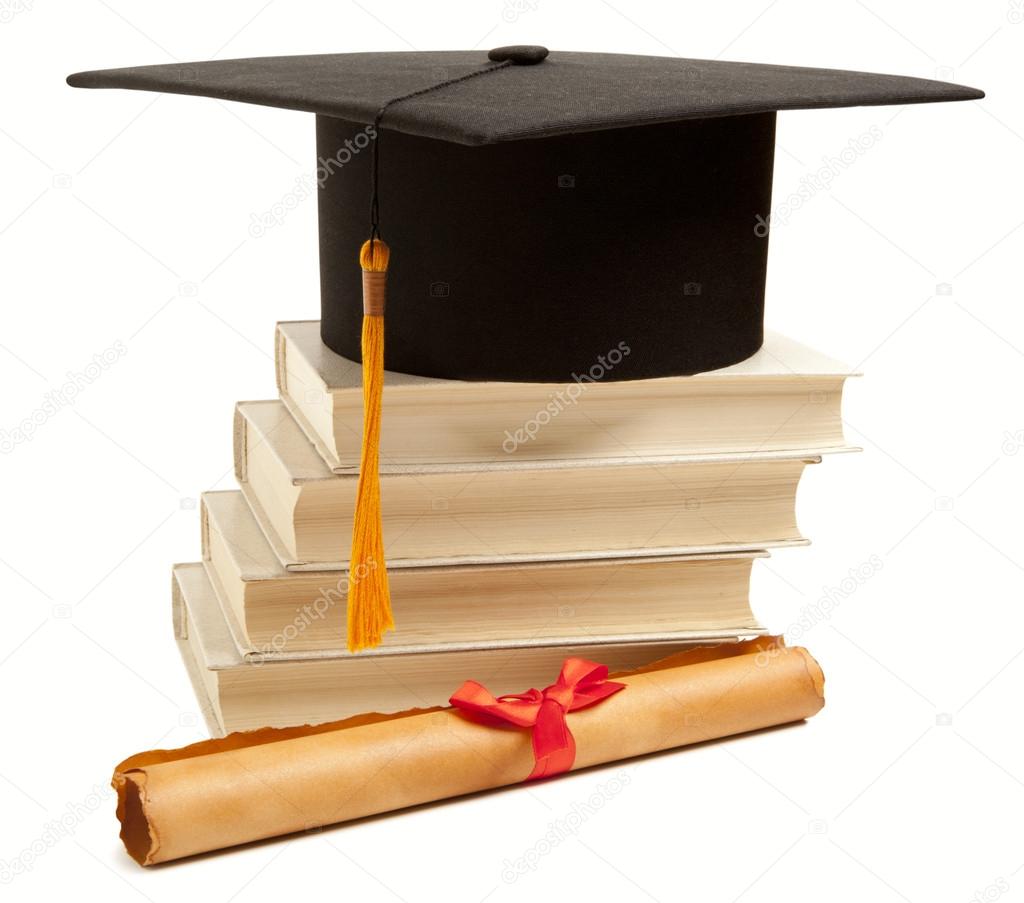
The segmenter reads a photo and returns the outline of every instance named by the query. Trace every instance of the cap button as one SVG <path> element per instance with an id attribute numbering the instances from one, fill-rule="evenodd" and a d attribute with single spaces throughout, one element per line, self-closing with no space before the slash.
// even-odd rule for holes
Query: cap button
<path id="1" fill-rule="evenodd" d="M 549 55 L 549 50 L 543 46 L 535 45 L 512 45 L 492 49 L 488 54 L 488 60 L 495 62 L 504 62 L 509 61 L 516 65 L 533 65 L 541 62 Z"/>

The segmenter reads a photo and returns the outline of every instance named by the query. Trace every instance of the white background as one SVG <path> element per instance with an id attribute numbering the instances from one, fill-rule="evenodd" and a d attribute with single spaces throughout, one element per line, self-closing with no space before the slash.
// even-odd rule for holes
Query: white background
<path id="1" fill-rule="evenodd" d="M 0 457 L 2 628 L 1 634 L 0 861 L 27 860 L 31 869 L 0 886 L 4 899 L 55 900 L 87 891 L 112 902 L 337 897 L 356 900 L 671 899 L 1024 900 L 1024 778 L 1021 497 L 1024 462 L 1024 319 L 1021 308 L 1024 5 L 1019 0 L 660 3 L 654 0 L 486 2 L 157 2 L 3 0 L 0 27 L 0 241 L 3 323 L 0 339 L 0 429 L 11 431 L 96 355 L 123 342 L 121 356 L 69 403 Z M 989 91 L 981 103 L 783 113 L 779 120 L 775 205 L 857 138 L 877 127 L 880 138 L 798 209 L 779 216 L 771 241 L 767 323 L 866 372 L 850 386 L 845 411 L 848 438 L 866 451 L 829 460 L 809 472 L 799 498 L 800 525 L 815 543 L 757 566 L 754 607 L 776 631 L 813 619 L 801 635 L 828 675 L 826 709 L 808 724 L 146 871 L 122 853 L 106 784 L 114 763 L 140 749 L 181 745 L 205 736 L 169 627 L 169 564 L 198 558 L 197 495 L 230 484 L 230 416 L 235 399 L 273 397 L 271 339 L 274 320 L 318 317 L 315 203 L 307 200 L 258 240 L 248 236 L 250 216 L 272 209 L 314 165 L 311 115 L 171 96 L 70 90 L 63 76 L 87 68 L 272 54 L 483 47 L 534 41 L 554 48 L 700 57 L 858 69 L 955 80 Z M 602 792 L 609 798 L 562 841 L 546 846 L 545 833 Z M 875 555 L 881 567 L 844 594 L 841 581 Z M 532 868 L 509 882 L 505 865 L 526 857 Z M 71 827 L 51 846 L 43 838 L 62 816 Z M 815 604 L 827 594 L 840 603 L 823 618 Z"/>

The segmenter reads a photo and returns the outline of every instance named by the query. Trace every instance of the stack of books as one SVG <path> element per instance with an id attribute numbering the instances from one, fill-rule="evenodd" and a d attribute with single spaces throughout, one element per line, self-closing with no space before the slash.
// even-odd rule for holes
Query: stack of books
<path id="1" fill-rule="evenodd" d="M 639 666 L 694 644 L 734 641 L 766 633 L 750 609 L 750 569 L 772 549 L 806 544 L 794 517 L 796 491 L 803 470 L 829 453 L 846 451 L 840 410 L 846 367 L 783 336 L 769 334 L 761 351 L 741 364 L 693 376 L 631 381 L 605 380 L 611 359 L 563 384 L 464 382 L 388 373 L 385 380 L 381 457 L 383 527 L 396 627 L 377 648 L 351 655 L 345 648 L 347 569 L 362 430 L 361 368 L 321 344 L 318 321 L 279 323 L 274 344 L 280 400 L 238 403 L 235 414 L 235 467 L 240 490 L 209 492 L 201 498 L 202 562 L 174 566 L 173 591 L 176 635 L 210 728 L 215 735 L 251 728 L 323 722 L 369 711 L 395 711 L 442 704 L 465 679 L 477 679 L 497 695 L 550 684 L 569 654 L 600 661 L 615 671 Z"/>

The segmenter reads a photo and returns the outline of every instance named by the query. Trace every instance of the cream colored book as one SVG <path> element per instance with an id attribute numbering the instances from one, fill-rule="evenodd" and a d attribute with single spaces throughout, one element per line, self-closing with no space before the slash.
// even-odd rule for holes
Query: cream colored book
<path id="1" fill-rule="evenodd" d="M 804 542 L 795 520 L 795 490 L 808 457 L 752 456 L 649 460 L 551 462 L 526 469 L 491 468 L 382 474 L 381 481 L 385 547 L 391 567 L 713 552 L 770 547 Z M 278 558 L 290 570 L 330 570 L 347 568 L 357 476 L 333 474 L 279 402 L 240 403 L 236 413 L 236 472 L 241 488 Z"/>
<path id="2" fill-rule="evenodd" d="M 783 336 L 769 333 L 760 352 L 734 366 L 691 376 L 632 381 L 593 380 L 585 373 L 563 384 L 479 382 L 437 379 L 389 372 L 385 376 L 381 446 L 381 471 L 455 467 L 466 464 L 520 465 L 540 461 L 623 459 L 760 452 L 820 453 L 845 447 L 840 412 L 842 390 L 849 371 L 844 365 Z M 361 368 L 321 344 L 318 321 L 278 323 L 275 342 L 277 378 L 281 397 L 330 468 L 339 474 L 358 470 L 362 427 Z"/>
<path id="3" fill-rule="evenodd" d="M 483 640 L 492 645 L 523 645 L 615 639 L 623 642 L 654 635 L 675 640 L 729 636 L 761 629 L 748 606 L 749 580 L 753 560 L 765 552 L 695 556 L 635 556 L 626 558 L 476 566 L 397 568 L 389 574 L 396 629 L 387 633 L 380 655 L 427 649 L 477 648 Z M 203 559 L 241 650 L 265 655 L 344 647 L 347 572 L 288 572 L 280 565 L 239 491 L 207 492 L 202 499 Z"/>
<path id="4" fill-rule="evenodd" d="M 202 564 L 179 564 L 173 570 L 174 622 L 178 644 L 211 733 L 216 736 L 235 731 L 323 722 L 371 711 L 388 712 L 445 704 L 452 693 L 467 679 L 476 679 L 497 695 L 550 685 L 566 657 L 577 656 L 607 664 L 612 671 L 632 669 L 700 643 L 699 639 L 653 639 L 643 642 L 615 639 L 559 640 L 543 645 L 497 645 L 467 649 L 417 651 L 409 654 L 346 653 L 341 651 L 313 656 L 300 654 L 257 657 L 240 654 L 213 587 Z M 743 631 L 720 641 L 744 638 L 763 632 Z"/>

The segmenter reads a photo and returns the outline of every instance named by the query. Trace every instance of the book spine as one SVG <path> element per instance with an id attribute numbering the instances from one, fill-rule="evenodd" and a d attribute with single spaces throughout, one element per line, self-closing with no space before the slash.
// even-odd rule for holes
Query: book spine
<path id="1" fill-rule="evenodd" d="M 174 634 L 177 639 L 183 641 L 188 639 L 188 622 L 187 613 L 179 582 L 176 568 L 172 568 L 171 580 L 172 600 L 172 618 Z"/>
<path id="2" fill-rule="evenodd" d="M 284 397 L 288 394 L 287 381 L 286 352 L 287 342 L 279 326 L 275 326 L 275 332 L 274 343 L 275 377 L 280 397 Z"/>
<path id="3" fill-rule="evenodd" d="M 203 562 L 210 562 L 210 534 L 209 515 L 205 500 L 201 499 L 200 506 L 201 555 Z"/>
<path id="4" fill-rule="evenodd" d="M 241 484 L 248 482 L 247 472 L 248 458 L 248 444 L 249 436 L 248 421 L 241 411 L 240 406 L 236 405 L 234 413 L 233 428 L 233 440 L 234 470 L 237 481 Z"/>

